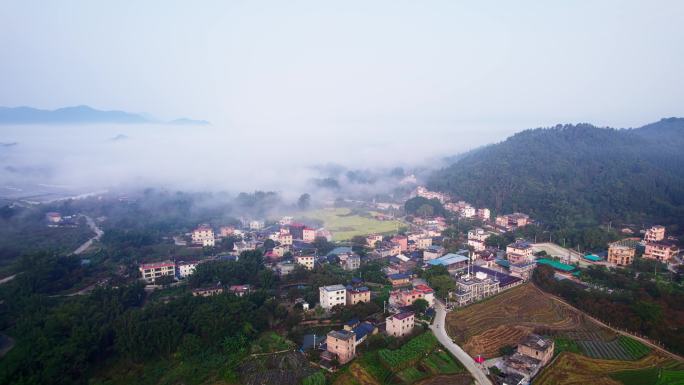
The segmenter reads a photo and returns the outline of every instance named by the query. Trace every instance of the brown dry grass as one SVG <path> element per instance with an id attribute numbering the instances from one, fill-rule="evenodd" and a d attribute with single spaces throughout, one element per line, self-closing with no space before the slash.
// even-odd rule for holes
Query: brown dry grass
<path id="1" fill-rule="evenodd" d="M 583 385 L 587 384 L 610 385 L 620 385 L 620 383 L 610 378 L 610 373 L 626 370 L 642 369 L 661 365 L 669 359 L 660 353 L 655 352 L 637 361 L 625 361 L 593 359 L 588 357 L 567 352 L 562 352 L 552 364 L 544 369 L 534 380 L 534 385 Z"/>
<path id="2" fill-rule="evenodd" d="M 335 380 L 334 385 L 380 385 L 380 383 L 372 376 L 358 363 L 354 362 L 350 366 L 347 372 L 346 372 L 341 375 Z"/>
<path id="3" fill-rule="evenodd" d="M 456 375 L 446 375 L 433 377 L 416 383 L 416 385 L 469 385 L 473 383 L 472 378 L 467 374 L 458 374 Z"/>
<path id="4" fill-rule="evenodd" d="M 447 333 L 471 355 L 483 354 L 486 358 L 498 355 L 498 351 L 501 347 L 518 343 L 521 338 L 537 329 L 543 329 L 547 331 L 574 330 L 582 327 L 584 323 L 580 314 L 574 310 L 553 300 L 544 294 L 532 284 L 525 284 L 506 291 L 480 303 L 447 314 Z"/>

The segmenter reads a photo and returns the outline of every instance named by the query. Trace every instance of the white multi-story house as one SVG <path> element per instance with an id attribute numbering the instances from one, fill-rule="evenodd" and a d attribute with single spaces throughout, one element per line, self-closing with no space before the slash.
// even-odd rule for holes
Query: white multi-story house
<path id="1" fill-rule="evenodd" d="M 314 270 L 315 258 L 313 255 L 303 255 L 295 257 L 296 264 L 303 265 L 306 269 L 310 270 Z"/>
<path id="2" fill-rule="evenodd" d="M 486 249 L 485 240 L 491 235 L 484 230 L 480 228 L 469 230 L 467 244 L 473 247 L 474 251 L 482 251 Z"/>
<path id="3" fill-rule="evenodd" d="M 148 283 L 153 283 L 155 279 L 164 276 L 175 276 L 175 263 L 171 261 L 163 261 L 154 263 L 142 264 L 139 266 L 139 270 L 141 273 L 143 281 L 144 280 Z"/>
<path id="4" fill-rule="evenodd" d="M 329 310 L 333 307 L 339 305 L 346 305 L 346 290 L 345 286 L 339 284 L 337 285 L 325 286 L 319 287 L 320 304 L 323 309 Z"/>
<path id="5" fill-rule="evenodd" d="M 185 278 L 194 273 L 197 265 L 199 263 L 196 261 L 183 261 L 178 263 L 177 270 L 178 268 L 178 274 L 180 278 Z"/>

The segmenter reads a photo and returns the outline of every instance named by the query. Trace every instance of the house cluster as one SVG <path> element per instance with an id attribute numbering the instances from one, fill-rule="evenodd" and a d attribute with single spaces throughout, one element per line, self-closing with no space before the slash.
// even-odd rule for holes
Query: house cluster
<path id="1" fill-rule="evenodd" d="M 208 260 L 196 261 L 177 261 L 167 260 L 159 262 L 145 263 L 140 264 L 138 268 L 141 274 L 141 278 L 147 283 L 150 284 L 154 283 L 156 279 L 165 276 L 170 276 L 176 279 L 182 279 L 186 278 L 194 273 L 197 265 Z"/>
<path id="2" fill-rule="evenodd" d="M 500 370 L 504 373 L 504 377 L 501 382 L 505 384 L 527 384 L 531 382 L 532 378 L 540 372 L 541 368 L 549 363 L 553 357 L 555 345 L 553 340 L 536 334 L 530 334 L 518 343 L 516 350 L 513 354 L 505 358 L 500 365 Z"/>
<path id="3" fill-rule="evenodd" d="M 457 215 L 462 218 L 478 218 L 487 221 L 490 219 L 491 215 L 489 208 L 476 208 L 468 202 L 462 201 L 458 201 L 454 202 L 448 194 L 428 190 L 425 186 L 418 186 L 412 195 L 422 197 L 428 199 L 436 199 L 443 205 L 445 209 Z"/>
<path id="4" fill-rule="evenodd" d="M 434 306 L 434 291 L 427 285 L 418 283 L 414 286 L 395 290 L 390 293 L 390 310 L 394 313 L 386 318 L 383 324 L 372 321 L 361 322 L 356 319 L 347 322 L 342 330 L 334 330 L 327 333 L 325 340 L 320 346 L 323 351 L 321 355 L 321 365 L 328 367 L 334 367 L 334 361 L 342 365 L 347 363 L 356 357 L 357 348 L 368 336 L 381 332 L 394 337 L 401 338 L 411 334 L 415 326 L 416 317 L 410 306 L 417 300 L 425 299 L 430 307 Z M 322 308 L 329 310 L 336 306 L 351 306 L 361 302 L 368 302 L 371 298 L 371 291 L 365 286 L 338 285 L 319 287 L 320 304 Z"/>
<path id="5" fill-rule="evenodd" d="M 515 213 L 497 216 L 495 219 L 495 225 L 500 229 L 504 231 L 512 231 L 521 227 L 523 227 L 531 223 L 531 219 L 528 215 L 521 213 L 517 212 Z"/>
<path id="6" fill-rule="evenodd" d="M 617 266 L 627 266 L 632 264 L 636 255 L 638 250 L 643 251 L 642 258 L 657 260 L 664 263 L 669 263 L 673 261 L 674 257 L 678 255 L 680 251 L 675 239 L 666 237 L 666 231 L 665 226 L 655 225 L 645 231 L 643 239 L 634 237 L 630 238 L 626 238 L 609 244 L 608 251 L 606 259 L 609 264 Z"/>

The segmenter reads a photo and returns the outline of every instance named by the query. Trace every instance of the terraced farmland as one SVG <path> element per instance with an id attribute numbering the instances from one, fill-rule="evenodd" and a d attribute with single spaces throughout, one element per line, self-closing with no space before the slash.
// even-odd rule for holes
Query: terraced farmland
<path id="1" fill-rule="evenodd" d="M 547 297 L 538 289 L 530 284 L 525 284 L 502 293 L 486 301 L 447 314 L 447 331 L 454 341 L 459 344 L 472 356 L 480 354 L 486 357 L 498 356 L 498 351 L 502 346 L 516 344 L 524 336 L 533 332 L 548 334 L 564 331 L 576 330 L 584 324 L 583 317 L 577 311 Z"/>
<path id="2" fill-rule="evenodd" d="M 647 378 L 651 378 L 649 373 L 639 371 L 655 368 L 672 368 L 666 374 L 676 380 L 682 373 L 678 364 L 659 352 L 654 352 L 639 360 L 633 361 L 596 359 L 564 351 L 554 362 L 544 369 L 534 380 L 534 385 L 583 385 L 587 384 L 608 385 L 614 385 L 622 383 L 629 385 L 633 384 L 648 385 L 674 384 L 678 382 L 658 382 L 652 383 L 632 382 L 628 380 L 642 381 Z"/>
<path id="3" fill-rule="evenodd" d="M 631 354 L 616 340 L 610 342 L 598 341 L 578 341 L 577 343 L 588 357 L 600 359 L 621 360 L 632 360 L 633 358 Z"/>

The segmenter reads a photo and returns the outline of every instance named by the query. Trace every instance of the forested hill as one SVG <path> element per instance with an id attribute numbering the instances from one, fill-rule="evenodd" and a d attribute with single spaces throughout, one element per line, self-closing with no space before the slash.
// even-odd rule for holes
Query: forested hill
<path id="1" fill-rule="evenodd" d="M 679 226 L 684 230 L 684 118 L 670 118 L 635 129 L 620 129 L 598 128 L 589 124 L 568 125 L 528 130 L 514 135 L 503 142 L 472 151 L 452 165 L 433 174 L 428 183 L 429 188 L 452 193 L 456 197 L 481 206 L 491 207 L 497 212 L 523 211 L 548 224 L 560 226 L 590 225 L 610 221 L 639 224 L 655 222 Z"/>

